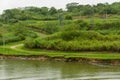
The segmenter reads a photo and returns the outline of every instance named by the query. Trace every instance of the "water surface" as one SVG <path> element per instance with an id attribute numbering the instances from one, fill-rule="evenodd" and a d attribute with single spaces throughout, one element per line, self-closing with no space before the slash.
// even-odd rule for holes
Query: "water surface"
<path id="1" fill-rule="evenodd" d="M 0 80 L 120 80 L 120 66 L 113 66 L 93 65 L 85 63 L 71 62 L 62 62 L 46 61 L 33 61 L 17 60 L 1 60 L 0 63 Z"/>

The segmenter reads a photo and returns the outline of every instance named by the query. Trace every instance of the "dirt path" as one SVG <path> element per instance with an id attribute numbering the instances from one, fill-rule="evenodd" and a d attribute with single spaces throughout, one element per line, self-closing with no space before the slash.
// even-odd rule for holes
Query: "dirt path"
<path id="1" fill-rule="evenodd" d="M 15 48 L 25 45 L 23 44 L 16 44 L 18 45 L 10 46 L 11 49 L 17 49 Z"/>

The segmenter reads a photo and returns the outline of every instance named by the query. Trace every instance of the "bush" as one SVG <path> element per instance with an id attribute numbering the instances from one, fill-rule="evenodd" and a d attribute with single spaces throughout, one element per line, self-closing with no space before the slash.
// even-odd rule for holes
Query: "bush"
<path id="1" fill-rule="evenodd" d="M 33 48 L 46 49 L 58 50 L 63 51 L 118 51 L 116 52 L 120 51 L 120 42 L 118 41 L 111 41 L 113 42 L 109 41 L 105 41 L 93 40 L 81 40 L 77 41 L 79 40 L 66 41 L 59 39 L 55 40 L 51 40 L 37 39 L 34 40 L 30 39 L 32 40 L 27 40 L 25 44 L 25 47 L 29 48 Z"/>
<path id="2" fill-rule="evenodd" d="M 19 24 L 15 24 L 14 27 L 14 32 L 15 30 L 14 35 L 17 36 L 23 40 L 27 37 L 36 38 L 37 36 L 37 34 L 35 32 L 31 31 L 25 27 L 25 24 L 17 23 Z"/>
<path id="3" fill-rule="evenodd" d="M 9 23 L 17 23 L 19 21 L 16 19 L 11 19 L 10 18 Z"/>
<path id="4" fill-rule="evenodd" d="M 69 41 L 67 40 L 80 39 L 86 39 L 84 40 L 89 39 L 90 40 L 95 39 L 99 40 L 103 39 L 103 35 L 100 34 L 100 33 L 93 31 L 83 31 L 74 30 L 70 31 L 65 31 L 61 33 L 61 38 L 64 40 Z"/>
<path id="5" fill-rule="evenodd" d="M 37 22 L 33 23 L 31 21 L 31 24 L 28 24 L 27 27 L 30 27 L 38 31 L 40 31 L 50 34 L 57 32 L 59 29 L 59 23 L 55 21 L 43 21 L 45 22 L 42 21 L 40 22 L 39 22 L 35 23 Z"/>
<path id="6" fill-rule="evenodd" d="M 31 45 L 29 44 L 34 44 L 31 48 L 48 49 L 58 50 L 63 51 L 118 51 L 119 53 L 120 49 L 120 41 L 119 43 L 120 38 L 119 31 L 117 30 L 111 31 L 111 29 L 119 29 L 119 22 L 113 22 L 113 24 L 112 24 L 108 22 L 100 23 L 96 23 L 94 27 L 91 29 L 95 29 L 93 30 L 86 30 L 89 29 L 89 24 L 81 20 L 78 20 L 74 22 L 68 25 L 68 24 L 64 26 L 62 31 L 51 35 L 44 38 L 38 38 L 31 42 L 28 41 L 28 49 Z M 43 24 L 43 27 L 38 27 L 45 31 L 49 33 L 52 33 L 57 32 L 58 26 L 57 28 L 53 26 L 57 26 L 58 25 L 54 23 L 50 23 L 51 24 L 50 26 L 48 23 L 46 28 L 46 24 Z M 54 27 L 52 28 L 51 26 L 52 26 Z M 27 45 L 26 43 L 25 45 Z M 98 27 L 95 27 L 96 26 Z M 55 28 L 57 29 L 54 29 Z"/>
<path id="7" fill-rule="evenodd" d="M 79 25 L 80 29 L 82 29 L 87 30 L 89 27 L 88 23 L 82 20 L 76 20 L 74 23 Z"/>
<path id="8" fill-rule="evenodd" d="M 36 46 L 36 45 L 33 39 L 31 38 L 26 38 L 25 43 L 24 41 L 25 47 L 30 48 L 35 48 Z"/>
<path id="9" fill-rule="evenodd" d="M 65 31 L 61 33 L 61 38 L 64 40 L 69 41 L 67 40 L 72 40 L 78 37 L 79 37 L 79 31 L 78 31 L 72 30 L 74 31 Z"/>
<path id="10" fill-rule="evenodd" d="M 100 23 L 95 23 L 94 28 L 96 30 L 114 30 L 112 29 L 116 30 L 120 29 L 120 22 L 118 21 L 113 21 L 115 22 L 109 21 L 108 22 Z"/>
<path id="11" fill-rule="evenodd" d="M 67 20 L 72 20 L 73 19 L 71 15 L 66 15 L 65 18 Z"/>

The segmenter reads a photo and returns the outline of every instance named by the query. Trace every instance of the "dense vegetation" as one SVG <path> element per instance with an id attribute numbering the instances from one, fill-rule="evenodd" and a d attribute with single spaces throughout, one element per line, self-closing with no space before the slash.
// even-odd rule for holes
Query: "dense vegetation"
<path id="1" fill-rule="evenodd" d="M 69 27 L 67 26 L 64 30 L 54 34 L 46 37 L 44 38 L 36 38 L 35 40 L 31 39 L 30 38 L 25 41 L 25 46 L 29 48 L 50 49 L 56 50 L 69 51 L 120 51 L 120 34 L 119 36 L 120 31 L 101 30 L 93 31 L 95 30 L 86 30 L 80 28 L 80 27 L 73 25 L 75 26 L 69 26 Z"/>
<path id="2" fill-rule="evenodd" d="M 53 7 L 49 8 L 45 7 L 37 8 L 39 7 L 30 7 L 11 9 L 5 10 L 1 16 L 0 17 L 0 22 L 1 20 L 0 27 L 0 44 L 2 44 L 19 41 L 24 40 L 25 40 L 25 44 L 24 42 L 26 48 L 35 49 L 45 49 L 65 51 L 113 51 L 120 52 L 120 8 L 120 2 L 114 2 L 116 3 L 109 4 L 107 3 L 103 4 L 101 3 L 93 6 L 89 5 L 81 5 L 77 3 L 71 3 L 67 4 L 67 11 L 65 11 L 61 9 L 56 9 Z M 46 36 L 41 36 L 41 33 L 48 35 Z"/>
<path id="3" fill-rule="evenodd" d="M 100 3 L 96 5 L 91 5 L 93 6 L 89 5 L 82 5 L 78 3 L 71 3 L 67 4 L 67 11 L 70 12 L 72 13 L 70 14 L 77 15 L 85 15 L 89 16 L 94 13 L 97 14 L 101 15 L 108 14 L 120 14 L 120 8 L 119 10 L 120 6 L 120 2 L 116 2 L 111 4 L 105 3 Z M 92 10 L 93 8 L 93 12 Z"/>
<path id="4" fill-rule="evenodd" d="M 78 18 L 84 17 L 82 18 L 88 17 L 95 16 L 93 17 L 106 18 L 110 16 L 108 15 L 120 15 L 120 2 L 116 2 L 111 4 L 105 3 L 100 3 L 96 5 L 82 5 L 78 3 L 68 3 L 66 6 L 67 11 L 61 9 L 57 9 L 53 7 L 50 8 L 46 7 L 40 7 L 42 8 L 34 7 L 30 7 L 18 8 L 5 10 L 1 16 L 0 15 L 0 20 L 5 23 L 14 23 L 19 21 L 20 20 L 45 20 L 43 21 L 50 20 L 57 20 L 59 18 L 61 20 L 65 19 L 70 20 L 74 19 L 71 17 Z"/>
<path id="5" fill-rule="evenodd" d="M 24 40 L 25 40 L 26 37 L 30 37 L 33 38 L 37 37 L 37 34 L 33 31 L 26 28 L 23 24 L 17 23 L 16 24 L 12 24 L 12 26 L 8 24 L 1 24 L 0 27 L 0 44 L 3 44 L 13 42 Z"/>

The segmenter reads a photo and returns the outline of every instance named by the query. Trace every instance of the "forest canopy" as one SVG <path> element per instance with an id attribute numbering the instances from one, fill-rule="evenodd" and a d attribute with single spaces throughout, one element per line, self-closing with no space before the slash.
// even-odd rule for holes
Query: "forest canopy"
<path id="1" fill-rule="evenodd" d="M 69 3 L 66 5 L 66 9 L 68 10 L 58 9 L 54 8 L 56 7 L 47 8 L 49 7 L 40 7 L 42 8 L 36 7 L 32 7 L 34 6 L 29 7 L 25 7 L 21 8 L 10 9 L 4 10 L 3 14 L 0 16 L 0 20 L 6 23 L 12 22 L 12 23 L 16 22 L 20 20 L 55 20 L 59 18 L 59 15 L 64 14 L 65 17 L 64 18 L 68 19 L 72 19 L 71 16 L 89 16 L 93 14 L 94 13 L 95 15 L 99 15 L 100 17 L 100 15 L 109 14 L 107 15 L 112 14 L 119 15 L 120 13 L 120 2 L 116 2 L 111 4 L 105 3 L 99 3 L 96 5 L 82 5 L 78 3 L 72 2 L 74 3 Z"/>

